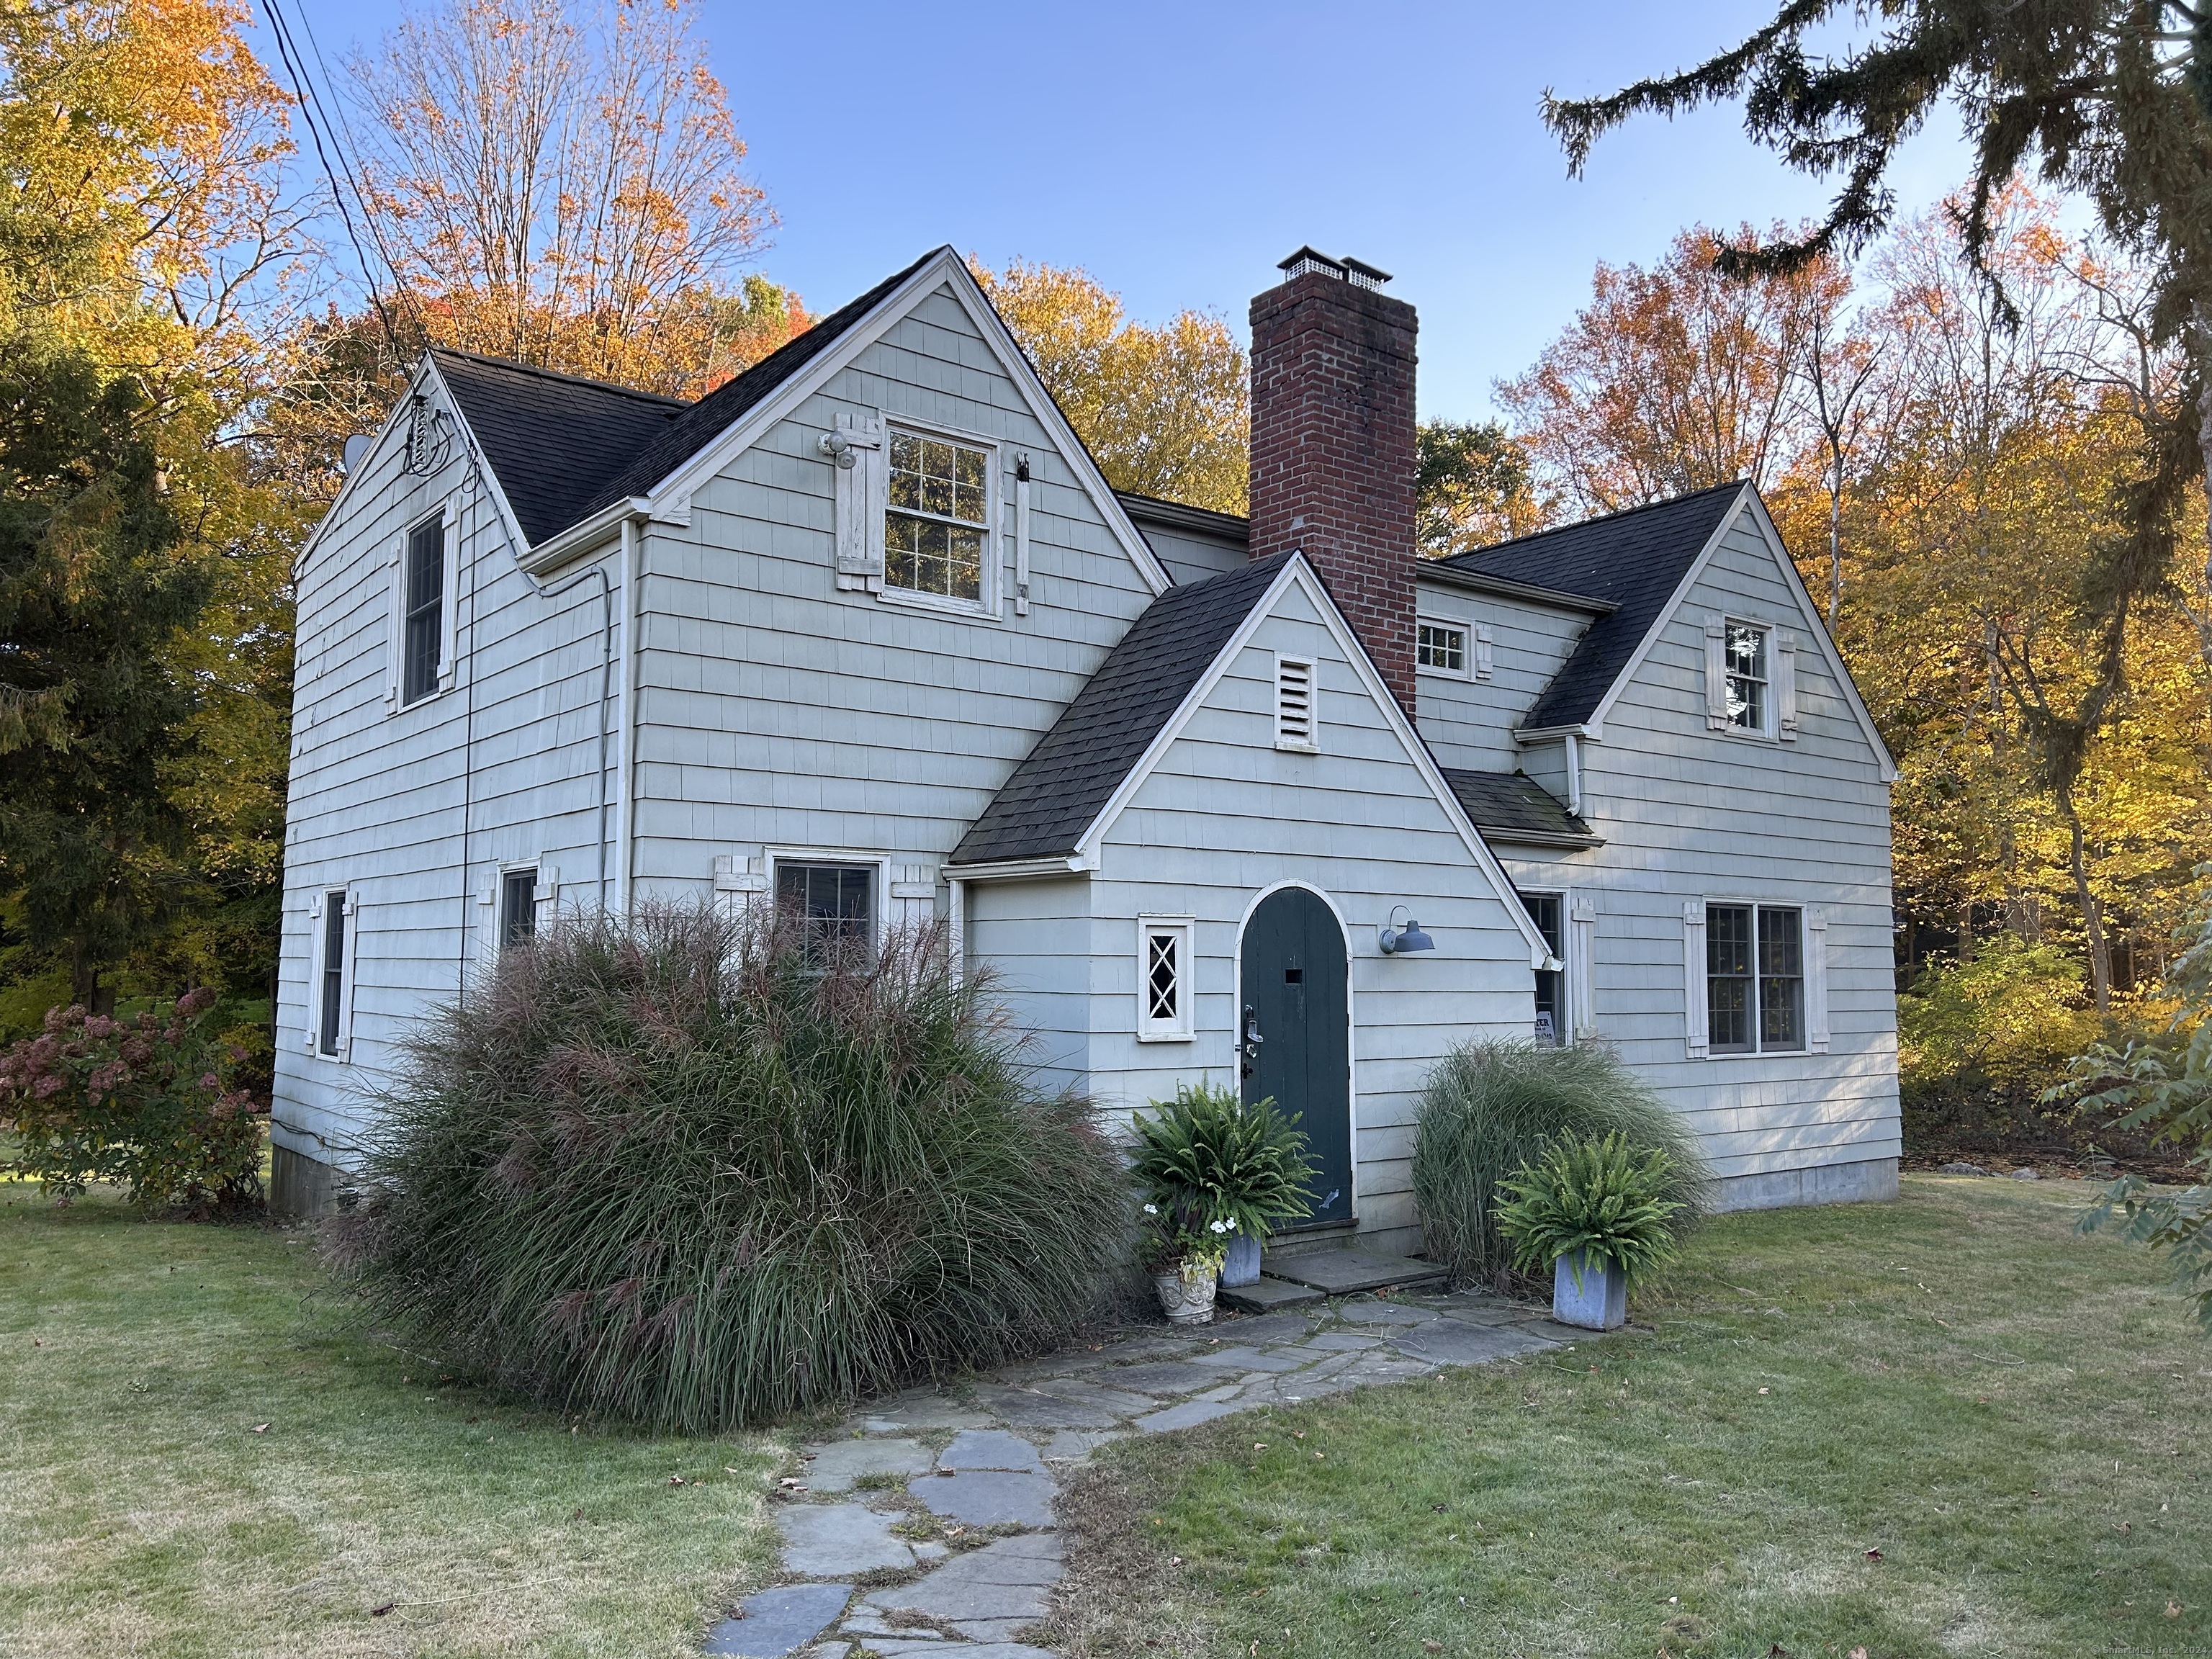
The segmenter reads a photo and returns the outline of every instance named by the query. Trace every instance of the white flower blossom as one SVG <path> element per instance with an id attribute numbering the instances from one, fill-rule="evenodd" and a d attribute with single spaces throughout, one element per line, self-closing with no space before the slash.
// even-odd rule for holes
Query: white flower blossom
<path id="1" fill-rule="evenodd" d="M 1157 1206 L 1152 1203 L 1146 1203 L 1142 1206 L 1145 1212 L 1149 1215 L 1155 1215 L 1158 1213 Z"/>

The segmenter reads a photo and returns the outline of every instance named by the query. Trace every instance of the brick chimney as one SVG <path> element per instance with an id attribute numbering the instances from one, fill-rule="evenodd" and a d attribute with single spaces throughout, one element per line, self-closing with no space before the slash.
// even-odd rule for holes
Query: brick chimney
<path id="1" fill-rule="evenodd" d="M 1335 260 L 1304 247 L 1282 263 L 1285 281 L 1252 301 L 1250 547 L 1255 559 L 1299 548 L 1315 566 L 1409 717 L 1414 710 L 1416 416 L 1415 413 L 1416 315 L 1413 307 L 1380 292 L 1389 275 L 1355 260 Z"/>

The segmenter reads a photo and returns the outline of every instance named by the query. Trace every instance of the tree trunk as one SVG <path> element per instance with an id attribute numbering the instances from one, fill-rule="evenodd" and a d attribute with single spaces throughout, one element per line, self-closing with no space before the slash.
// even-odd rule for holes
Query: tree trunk
<path id="1" fill-rule="evenodd" d="M 2057 792 L 2057 803 L 2069 831 L 2069 870 L 2083 919 L 2091 971 L 2093 1002 L 2100 1017 L 2109 1012 L 2112 989 L 2112 963 L 2110 945 L 2100 905 L 2090 885 L 2087 867 L 2085 836 L 2070 785 Z"/>
<path id="2" fill-rule="evenodd" d="M 1832 468 L 1829 520 L 1829 598 L 1827 610 L 1827 621 L 1830 632 L 1833 634 L 1838 623 L 1843 583 L 1840 550 L 1840 507 L 1843 490 L 1841 450 L 1832 440 Z"/>

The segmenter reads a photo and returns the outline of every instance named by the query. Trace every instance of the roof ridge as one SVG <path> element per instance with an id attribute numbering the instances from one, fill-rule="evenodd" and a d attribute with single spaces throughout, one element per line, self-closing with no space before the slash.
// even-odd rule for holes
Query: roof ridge
<path id="1" fill-rule="evenodd" d="M 1746 477 L 1663 499 L 1550 527 L 1431 561 L 1435 564 L 1449 567 L 1463 559 L 1471 559 L 1565 533 L 1617 521 L 1644 513 L 1676 506 L 1723 491 L 1740 490 L 1753 482 Z"/>
<path id="2" fill-rule="evenodd" d="M 684 400 L 610 381 L 580 375 L 514 360 L 453 347 L 434 345 L 427 349 L 432 358 L 448 357 L 489 368 L 618 394 L 639 400 L 659 404 L 680 411 L 692 405 Z"/>

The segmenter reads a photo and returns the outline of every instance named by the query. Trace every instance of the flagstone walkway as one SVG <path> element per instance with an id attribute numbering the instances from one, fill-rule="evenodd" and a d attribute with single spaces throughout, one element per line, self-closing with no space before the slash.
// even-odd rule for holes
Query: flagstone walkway
<path id="1" fill-rule="evenodd" d="M 864 1650 L 894 1659 L 1054 1659 L 1019 1638 L 1043 1619 L 1063 1566 L 1052 1508 L 1060 1477 L 1118 1437 L 1185 1428 L 1253 1407 L 1305 1402 L 1351 1389 L 1538 1352 L 1594 1337 L 1553 1322 L 1538 1310 L 1475 1291 L 1346 1297 L 1311 1310 L 1240 1318 L 1188 1329 L 1147 1328 L 1097 1346 L 1048 1356 L 951 1389 L 920 1390 L 866 1404 L 847 1419 L 844 1437 L 802 1449 L 806 1471 L 780 1489 L 786 1585 L 757 1593 L 709 1633 L 706 1653 L 755 1659 L 849 1659 Z"/>

